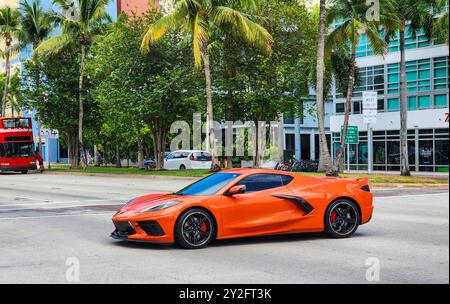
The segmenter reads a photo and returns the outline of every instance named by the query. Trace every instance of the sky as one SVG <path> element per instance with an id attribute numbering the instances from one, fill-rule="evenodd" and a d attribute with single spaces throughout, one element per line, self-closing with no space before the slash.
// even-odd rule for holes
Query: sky
<path id="1" fill-rule="evenodd" d="M 114 19 L 116 18 L 117 11 L 116 10 L 116 0 L 112 0 L 108 1 L 110 2 L 108 6 L 107 10 L 111 17 Z M 41 0 L 45 8 L 50 8 L 51 6 L 52 0 Z"/>

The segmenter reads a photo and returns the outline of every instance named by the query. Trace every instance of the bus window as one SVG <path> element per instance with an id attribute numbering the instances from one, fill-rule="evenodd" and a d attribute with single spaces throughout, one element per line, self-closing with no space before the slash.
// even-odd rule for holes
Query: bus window
<path id="1" fill-rule="evenodd" d="M 6 158 L 27 157 L 32 157 L 34 156 L 33 149 L 34 144 L 32 143 L 2 143 L 4 144 L 0 144 L 0 157 Z"/>
<path id="2" fill-rule="evenodd" d="M 27 119 L 5 119 L 4 118 L 3 123 L 4 128 L 29 128 L 30 126 L 29 120 Z"/>

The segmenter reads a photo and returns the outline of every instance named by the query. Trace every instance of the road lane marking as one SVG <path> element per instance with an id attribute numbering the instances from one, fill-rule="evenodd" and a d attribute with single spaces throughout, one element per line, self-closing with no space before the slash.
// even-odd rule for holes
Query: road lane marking
<path id="1" fill-rule="evenodd" d="M 87 216 L 102 216 L 107 215 L 111 216 L 115 213 L 112 212 L 108 212 L 110 213 L 95 213 L 75 214 L 62 214 L 58 215 L 40 216 L 21 217 L 1 218 L 0 216 L 0 221 L 3 220 L 7 220 L 26 219 L 38 219 L 49 218 L 68 217 Z"/>
<path id="2" fill-rule="evenodd" d="M 128 200 L 130 198 L 119 198 L 117 199 L 102 199 L 90 200 L 82 201 L 76 200 L 78 201 L 61 201 L 51 202 L 33 203 L 13 204 L 0 205 L 0 211 L 2 207 L 21 206 L 35 206 L 46 205 L 67 204 L 77 204 L 72 206 L 83 206 L 83 204 L 94 203 L 99 202 L 113 202 L 115 201 L 120 202 Z"/>

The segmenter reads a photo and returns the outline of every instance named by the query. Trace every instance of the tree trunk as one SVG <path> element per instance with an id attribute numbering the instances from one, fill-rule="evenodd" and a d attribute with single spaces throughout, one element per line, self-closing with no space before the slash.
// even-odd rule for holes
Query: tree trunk
<path id="1" fill-rule="evenodd" d="M 11 43 L 10 39 L 6 39 L 5 51 L 6 55 L 5 56 L 5 77 L 4 90 L 2 100 L 2 109 L 1 116 L 5 118 L 6 113 L 6 109 L 9 85 L 10 75 L 10 61 L 9 50 Z"/>
<path id="2" fill-rule="evenodd" d="M 213 108 L 212 91 L 212 82 L 210 66 L 210 60 L 208 46 L 208 42 L 206 39 L 203 46 L 204 50 L 204 69 L 206 85 L 207 109 L 207 126 L 209 141 L 210 151 L 212 158 L 212 169 L 219 164 L 217 156 L 216 141 L 215 137 Z"/>
<path id="3" fill-rule="evenodd" d="M 137 164 L 139 169 L 144 169 L 144 153 L 143 144 L 142 135 L 139 129 L 139 127 L 136 132 L 137 136 L 138 152 L 138 164 Z"/>
<path id="4" fill-rule="evenodd" d="M 88 167 L 86 154 L 84 149 L 83 138 L 83 129 L 84 109 L 83 104 L 84 76 L 84 72 L 86 56 L 86 46 L 83 44 L 81 44 L 81 50 L 80 67 L 79 90 L 79 116 L 78 137 L 81 160 L 82 168 L 84 169 Z"/>
<path id="5" fill-rule="evenodd" d="M 227 106 L 227 125 L 226 136 L 225 145 L 227 145 L 227 143 L 230 143 L 232 149 L 233 147 L 233 126 L 232 119 L 233 119 L 231 111 L 231 102 L 229 102 Z M 233 156 L 228 153 L 226 153 L 226 165 L 227 169 L 232 169 L 233 167 Z M 233 153 L 233 149 L 230 151 L 227 152 L 229 152 Z M 227 151 L 227 148 L 226 146 L 225 151 Z"/>
<path id="6" fill-rule="evenodd" d="M 33 55 L 33 60 L 36 67 L 35 76 L 36 82 L 35 87 L 36 85 L 36 92 L 38 92 L 39 94 L 41 82 L 41 73 L 38 58 L 36 54 L 34 57 Z M 38 150 L 40 154 L 41 156 L 42 154 L 42 138 L 40 133 L 42 126 L 41 120 L 40 117 L 38 113 L 36 113 L 35 117 L 36 117 L 38 128 L 37 130 L 38 134 Z M 37 47 L 36 43 L 33 43 L 33 51 Z"/>
<path id="7" fill-rule="evenodd" d="M 120 149 L 119 144 L 116 144 L 115 147 L 115 158 L 116 168 L 121 168 L 121 162 L 120 153 Z"/>
<path id="8" fill-rule="evenodd" d="M 323 80 L 325 67 L 324 64 L 325 31 L 326 5 L 326 0 L 320 0 L 320 16 L 319 21 L 318 42 L 316 75 L 317 81 L 316 85 L 317 113 L 319 133 L 319 143 L 320 151 L 319 162 L 319 166 L 318 170 L 322 172 L 327 171 L 328 173 L 331 169 L 333 172 L 332 165 L 331 156 L 328 148 L 324 124 L 324 85 Z"/>
<path id="9" fill-rule="evenodd" d="M 403 19 L 400 31 L 400 52 L 401 56 L 400 65 L 400 166 L 401 176 L 411 176 L 409 165 L 408 145 L 407 124 L 407 106 L 406 83 L 406 74 L 405 51 L 405 22 Z"/>
<path id="10" fill-rule="evenodd" d="M 76 168 L 78 167 L 79 161 L 78 152 L 79 154 L 78 143 L 78 138 L 76 133 L 72 133 L 74 134 L 68 134 L 67 137 L 67 141 L 69 157 L 70 167 L 71 169 Z"/>
<path id="11" fill-rule="evenodd" d="M 158 122 L 155 122 L 150 124 L 150 128 L 152 135 L 153 144 L 156 170 L 160 170 L 164 169 L 164 159 L 163 155 L 165 150 L 166 140 L 166 129 L 167 129 L 163 124 Z"/>
<path id="12" fill-rule="evenodd" d="M 354 85 L 355 77 L 356 61 L 355 63 L 356 57 L 356 44 L 354 38 L 353 40 L 352 47 L 352 51 L 349 69 L 348 87 L 347 90 L 346 100 L 344 108 L 344 117 L 343 130 L 341 140 L 341 144 L 336 156 L 336 167 L 338 172 L 344 172 L 344 155 L 346 144 L 347 138 L 347 134 L 349 122 L 349 118 L 351 110 L 351 104 Z"/>
<path id="13" fill-rule="evenodd" d="M 94 160 L 95 158 L 94 165 L 95 167 L 99 167 L 100 165 L 100 155 L 98 149 L 98 145 L 94 145 Z"/>

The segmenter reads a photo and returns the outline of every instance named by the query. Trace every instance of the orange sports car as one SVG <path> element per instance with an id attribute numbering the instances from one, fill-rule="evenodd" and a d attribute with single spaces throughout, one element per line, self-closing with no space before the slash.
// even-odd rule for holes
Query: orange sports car
<path id="1" fill-rule="evenodd" d="M 368 179 L 350 179 L 310 177 L 295 173 L 261 169 L 233 169 L 219 172 L 202 179 L 179 191 L 171 194 L 151 194 L 131 200 L 116 213 L 112 219 L 116 229 L 111 235 L 114 239 L 170 244 L 175 243 L 184 248 L 196 249 L 206 247 L 212 240 L 262 235 L 284 234 L 314 232 L 324 232 L 334 238 L 343 238 L 351 236 L 357 229 L 359 225 L 369 222 L 373 211 L 373 196 L 368 185 Z"/>

